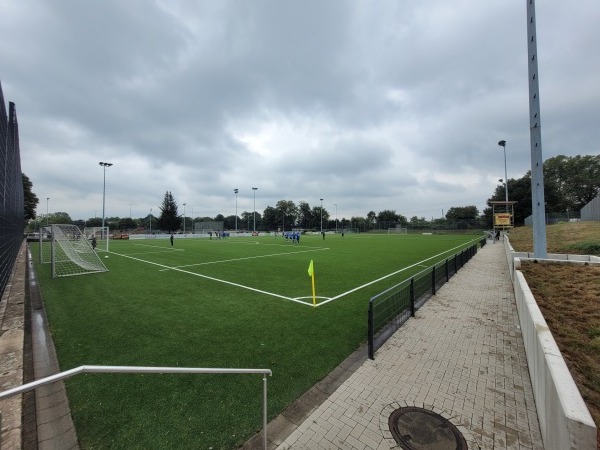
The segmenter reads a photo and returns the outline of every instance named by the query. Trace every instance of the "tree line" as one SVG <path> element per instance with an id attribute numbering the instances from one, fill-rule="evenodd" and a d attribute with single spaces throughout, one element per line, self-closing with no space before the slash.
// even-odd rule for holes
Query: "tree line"
<path id="1" fill-rule="evenodd" d="M 332 217 L 329 211 L 320 205 L 311 206 L 308 202 L 301 201 L 297 204 L 291 200 L 280 200 L 273 206 L 267 206 L 262 212 L 244 211 L 240 216 L 219 214 L 214 217 L 184 217 L 179 214 L 177 202 L 170 191 L 165 192 L 158 217 L 151 214 L 136 219 L 130 218 L 109 217 L 104 221 L 112 230 L 128 230 L 178 232 L 192 232 L 197 222 L 222 221 L 226 230 L 255 230 L 272 231 L 300 228 L 310 230 L 357 229 L 361 231 L 392 228 L 399 226 L 417 229 L 488 229 L 492 227 L 492 209 L 490 201 L 505 201 L 505 186 L 502 179 L 500 183 L 487 201 L 488 206 L 481 214 L 474 205 L 450 207 L 442 218 L 428 220 L 424 217 L 406 217 L 392 209 L 384 210 L 377 213 L 370 211 L 363 217 L 340 218 Z M 600 155 L 590 155 L 569 157 L 561 155 L 548 159 L 544 164 L 544 176 L 546 213 L 561 213 L 568 217 L 578 217 L 580 209 L 600 193 Z M 24 216 L 29 229 L 36 229 L 43 225 L 55 223 L 72 223 L 82 227 L 102 226 L 102 218 L 95 217 L 73 221 L 67 212 L 58 212 L 36 217 L 36 207 L 39 201 L 32 190 L 32 183 L 24 173 L 23 182 L 25 205 Z M 509 201 L 514 201 L 514 223 L 519 227 L 532 212 L 531 201 L 531 172 L 527 171 L 521 178 L 508 180 Z"/>

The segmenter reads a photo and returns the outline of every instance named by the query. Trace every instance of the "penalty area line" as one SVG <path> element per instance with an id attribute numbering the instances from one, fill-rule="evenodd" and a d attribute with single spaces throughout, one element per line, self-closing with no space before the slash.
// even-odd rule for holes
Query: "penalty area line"
<path id="1" fill-rule="evenodd" d="M 178 268 L 169 267 L 162 264 L 144 260 L 127 255 L 111 252 L 107 252 L 109 253 L 152 265 L 166 269 L 171 270 L 206 279 L 217 282 L 226 284 L 266 295 L 294 302 L 303 305 L 312 307 L 312 305 L 305 302 L 278 294 L 262 290 L 248 286 L 213 277 L 196 273 Z"/>

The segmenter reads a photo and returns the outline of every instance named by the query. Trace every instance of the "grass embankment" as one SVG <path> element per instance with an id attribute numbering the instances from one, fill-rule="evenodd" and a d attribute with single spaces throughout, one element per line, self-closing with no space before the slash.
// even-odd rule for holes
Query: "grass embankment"
<path id="1" fill-rule="evenodd" d="M 600 266 L 539 264 L 529 262 L 522 265 L 522 270 L 553 335 L 561 351 L 598 428 L 600 429 Z M 549 253 L 592 254 L 600 255 L 600 222 L 581 222 L 577 223 L 563 223 L 547 227 L 547 248 Z M 529 226 L 510 231 L 510 241 L 516 251 L 532 251 L 532 230 Z M 597 441 L 600 449 L 600 433 Z"/>

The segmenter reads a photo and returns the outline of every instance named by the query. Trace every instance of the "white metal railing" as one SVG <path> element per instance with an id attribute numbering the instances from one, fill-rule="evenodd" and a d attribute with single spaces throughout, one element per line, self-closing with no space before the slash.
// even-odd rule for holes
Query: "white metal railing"
<path id="1" fill-rule="evenodd" d="M 69 378 L 73 376 L 85 373 L 151 373 L 196 374 L 263 374 L 263 448 L 267 450 L 267 375 L 271 376 L 273 372 L 269 369 L 218 368 L 194 368 L 172 367 L 151 367 L 129 366 L 106 366 L 84 365 L 37 380 L 5 391 L 0 393 L 0 400 L 16 395 L 24 393 L 45 385 Z"/>

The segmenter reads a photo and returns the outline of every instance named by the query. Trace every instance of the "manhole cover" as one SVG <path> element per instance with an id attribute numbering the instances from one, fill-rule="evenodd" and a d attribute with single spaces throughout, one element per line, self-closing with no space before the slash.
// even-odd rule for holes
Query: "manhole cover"
<path id="1" fill-rule="evenodd" d="M 457 428 L 449 421 L 440 415 L 429 410 L 417 407 L 404 407 L 393 411 L 389 418 L 389 428 L 394 438 L 403 450 L 468 450 L 467 442 Z"/>

